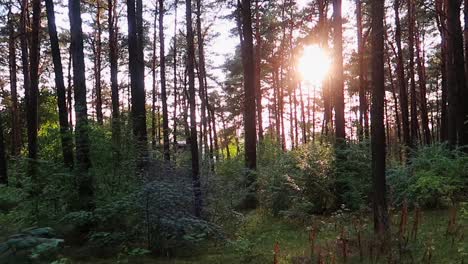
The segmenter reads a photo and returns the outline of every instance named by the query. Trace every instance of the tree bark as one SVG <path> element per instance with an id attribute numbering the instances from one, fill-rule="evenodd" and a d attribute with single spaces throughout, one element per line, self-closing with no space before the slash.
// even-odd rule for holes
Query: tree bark
<path id="1" fill-rule="evenodd" d="M 418 75 L 418 79 L 420 91 L 420 109 L 422 128 L 423 129 L 424 143 L 427 145 L 431 144 L 431 135 L 429 127 L 429 121 L 427 105 L 426 84 L 425 66 L 424 59 L 424 55 L 421 51 L 421 42 L 419 38 L 419 33 L 416 37 L 416 58 Z"/>
<path id="2" fill-rule="evenodd" d="M 406 85 L 404 65 L 403 61 L 404 61 L 402 48 L 401 33 L 401 26 L 399 14 L 400 4 L 400 0 L 394 0 L 395 22 L 395 35 L 397 50 L 397 66 L 396 70 L 397 74 L 397 81 L 399 89 L 400 101 L 400 105 L 402 121 L 402 130 L 403 142 L 406 147 L 412 148 L 413 144 L 412 139 L 410 133 L 409 116 L 408 103 L 408 94 Z"/>
<path id="3" fill-rule="evenodd" d="M 335 98 L 334 102 L 335 112 L 335 135 L 338 141 L 343 141 L 346 139 L 345 122 L 345 113 L 344 115 L 345 107 L 344 97 L 343 56 L 342 18 L 341 10 L 342 6 L 342 0 L 333 0 L 333 28 L 334 26 L 333 34 L 334 42 L 333 40 L 334 50 L 334 66 L 335 70 L 334 75 L 334 92 Z"/>
<path id="4" fill-rule="evenodd" d="M 161 99 L 163 115 L 163 146 L 164 158 L 166 161 L 170 161 L 170 152 L 169 129 L 169 124 L 168 109 L 167 100 L 166 77 L 166 63 L 165 54 L 164 31 L 164 12 L 165 14 L 164 5 L 164 0 L 159 0 L 159 30 L 160 52 L 160 67 L 161 89 Z"/>
<path id="5" fill-rule="evenodd" d="M 41 0 L 33 0 L 32 3 L 33 15 L 32 22 L 31 41 L 29 57 L 30 67 L 30 88 L 28 94 L 29 96 L 27 106 L 27 119 L 28 141 L 28 157 L 30 161 L 29 173 L 33 180 L 36 178 L 37 168 L 36 160 L 37 162 L 38 146 L 37 140 L 38 132 L 38 108 L 39 86 L 39 72 L 40 50 L 40 38 L 39 34 L 40 30 L 41 12 Z"/>
<path id="6" fill-rule="evenodd" d="M 96 52 L 95 57 L 96 55 L 95 74 L 96 110 L 97 123 L 102 126 L 103 122 L 102 99 L 101 71 L 102 69 L 101 63 L 102 39 L 101 11 L 101 5 L 100 0 L 96 0 L 97 7 L 96 16 L 96 25 L 97 29 L 96 36 Z"/>
<path id="7" fill-rule="evenodd" d="M 256 116 L 255 101 L 256 97 L 255 80 L 255 69 L 254 52 L 252 27 L 251 0 L 242 0 L 241 12 L 242 14 L 242 30 L 244 42 L 242 53 L 243 74 L 244 80 L 244 128 L 245 137 L 244 141 L 245 145 L 245 166 L 251 170 L 256 170 L 257 163 L 256 148 Z M 245 208 L 254 208 L 257 206 L 256 191 L 256 181 L 254 173 L 249 172 L 247 176 L 247 185 L 251 192 L 248 199 L 246 199 Z"/>
<path id="8" fill-rule="evenodd" d="M 357 0 L 356 3 L 357 29 L 358 54 L 359 72 L 359 123 L 358 136 L 361 141 L 366 137 L 368 137 L 368 129 L 364 128 L 369 126 L 364 122 L 366 121 L 365 117 L 367 114 L 368 105 L 366 93 L 367 90 L 365 73 L 364 68 L 365 70 L 364 60 L 365 44 L 363 40 L 362 10 L 362 4 L 361 0 Z M 367 133 L 364 131 L 367 130 Z"/>
<path id="9" fill-rule="evenodd" d="M 177 70 L 177 61 L 178 49 L 177 44 L 178 30 L 177 26 L 178 22 L 177 18 L 178 4 L 178 0 L 175 0 L 174 7 L 175 8 L 174 15 L 174 34 L 173 67 L 173 82 L 174 88 L 173 86 L 174 96 L 174 103 L 173 124 L 173 139 L 174 145 L 176 148 L 178 144 L 177 137 L 177 119 L 178 113 L 177 115 L 178 105 L 178 91 Z"/>
<path id="10" fill-rule="evenodd" d="M 256 0 L 255 3 L 255 44 L 255 71 L 256 93 L 256 107 L 257 113 L 258 135 L 258 140 L 260 144 L 263 140 L 264 136 L 263 135 L 263 119 L 262 114 L 263 110 L 262 103 L 262 99 L 261 76 L 261 53 L 262 45 L 260 29 L 260 11 L 259 0 Z"/>
<path id="11" fill-rule="evenodd" d="M 187 52 L 187 69 L 189 92 L 190 118 L 190 141 L 191 149 L 192 179 L 194 194 L 194 215 L 200 218 L 202 210 L 202 205 L 201 188 L 199 172 L 199 163 L 196 120 L 195 79 L 194 61 L 195 57 L 194 36 L 192 25 L 192 5 L 191 0 L 186 0 L 186 30 Z"/>
<path id="12" fill-rule="evenodd" d="M 374 222 L 374 232 L 380 234 L 386 234 L 389 229 L 388 211 L 386 197 L 386 180 L 385 176 L 386 162 L 386 147 L 385 138 L 384 115 L 385 82 L 384 73 L 384 27 L 383 23 L 384 19 L 384 0 L 376 0 L 371 1 L 372 35 L 372 53 L 371 57 L 372 73 L 372 91 L 373 89 L 371 114 L 372 118 L 371 127 L 372 125 L 371 134 L 372 166 L 373 178 L 373 200 Z"/>
<path id="13" fill-rule="evenodd" d="M 4 138 L 4 131 L 3 120 L 0 113 L 0 185 L 8 185 L 8 180 L 7 165 L 6 154 Z"/>
<path id="14" fill-rule="evenodd" d="M 70 32 L 71 36 L 71 50 L 73 66 L 73 81 L 75 101 L 75 110 L 76 130 L 75 134 L 76 154 L 76 179 L 79 201 L 77 205 L 77 209 L 86 210 L 91 210 L 95 208 L 93 181 L 93 177 L 89 172 L 91 165 L 89 154 L 90 150 L 89 127 L 87 113 L 86 88 L 85 67 L 83 48 L 83 42 L 82 25 L 80 5 L 81 1 L 69 0 L 68 4 L 69 8 Z"/>
<path id="15" fill-rule="evenodd" d="M 408 10 L 408 24 L 409 22 L 408 31 L 408 42 L 409 64 L 408 66 L 410 82 L 410 113 L 411 117 L 410 130 L 412 141 L 414 143 L 418 141 L 419 122 L 418 122 L 416 86 L 415 77 L 414 47 L 415 43 L 414 39 L 415 29 L 415 9 L 414 5 L 413 0 L 407 0 Z"/>
<path id="16" fill-rule="evenodd" d="M 72 135 L 70 132 L 68 118 L 68 113 L 66 99 L 66 92 L 60 50 L 55 21 L 55 13 L 53 0 L 45 0 L 47 16 L 49 36 L 51 45 L 51 49 L 54 67 L 55 81 L 59 114 L 59 120 L 61 139 L 63 157 L 65 166 L 72 169 L 74 164 Z"/>
<path id="17" fill-rule="evenodd" d="M 133 134 L 135 138 L 137 147 L 138 154 L 137 169 L 139 174 L 143 171 L 146 165 L 146 160 L 148 155 L 147 144 L 146 116 L 145 107 L 144 69 L 143 44 L 143 29 L 142 6 L 142 0 L 127 0 L 128 41 L 129 59 L 129 64 L 131 84 L 131 107 Z"/>
<path id="18" fill-rule="evenodd" d="M 108 0 L 108 16 L 109 38 L 109 51 L 110 73 L 111 90 L 112 112 L 112 139 L 114 146 L 114 153 L 115 151 L 117 162 L 120 158 L 120 146 L 121 138 L 120 119 L 119 96 L 118 73 L 118 44 L 117 39 L 118 35 L 117 22 L 117 0 Z"/>
<path id="19" fill-rule="evenodd" d="M 452 146 L 461 145 L 465 145 L 468 138 L 465 134 L 468 130 L 465 126 L 466 117 L 468 114 L 466 111 L 467 107 L 465 102 L 467 94 L 466 89 L 466 81 L 464 65 L 463 46 L 463 39 L 460 18 L 460 2 L 455 0 L 449 0 L 447 4 L 447 27 L 448 31 L 447 38 L 447 55 L 448 59 L 447 62 L 448 66 L 447 71 L 448 103 L 448 141 Z"/>
<path id="20" fill-rule="evenodd" d="M 17 80 L 16 43 L 15 28 L 13 20 L 13 16 L 11 11 L 11 7 L 10 5 L 8 16 L 8 23 L 9 37 L 8 41 L 9 53 L 9 69 L 10 89 L 12 105 L 11 108 L 12 126 L 12 131 L 11 152 L 12 156 L 19 156 L 21 149 L 21 131 L 19 111 L 18 103 Z"/>

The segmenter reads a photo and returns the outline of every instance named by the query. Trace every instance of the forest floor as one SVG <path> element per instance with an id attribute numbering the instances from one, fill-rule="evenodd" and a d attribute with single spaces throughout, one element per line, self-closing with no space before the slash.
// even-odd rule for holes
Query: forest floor
<path id="1" fill-rule="evenodd" d="M 359 252 L 356 228 L 352 226 L 350 218 L 344 215 L 340 218 L 334 217 L 317 217 L 312 221 L 318 224 L 320 230 L 317 234 L 314 247 L 314 261 L 310 263 L 311 245 L 309 238 L 311 227 L 305 224 L 276 218 L 257 212 L 248 214 L 245 223 L 233 236 L 230 241 L 222 245 L 201 246 L 196 250 L 191 250 L 180 254 L 188 257 L 167 258 L 141 257 L 128 257 L 122 256 L 111 259 L 97 259 L 73 262 L 74 263 L 150 263 L 173 264 L 198 263 L 208 264 L 261 263 L 273 263 L 276 243 L 278 264 L 287 263 L 299 264 L 312 263 L 343 263 L 343 245 L 340 238 L 344 226 L 347 244 L 347 263 L 463 263 L 463 259 L 468 261 L 467 223 L 457 223 L 457 230 L 451 235 L 447 235 L 449 211 L 423 211 L 417 237 L 409 239 L 407 245 L 402 247 L 401 259 L 396 242 L 393 246 L 392 262 L 388 256 L 376 254 L 378 246 L 373 244 L 375 240 L 371 239 L 371 228 L 369 224 L 362 225 L 361 241 L 362 261 Z M 397 212 L 392 217 L 392 235 L 397 236 L 400 216 Z M 410 211 L 407 230 L 411 231 L 413 223 L 413 215 Z M 317 252 L 321 252 L 323 262 L 319 262 Z"/>

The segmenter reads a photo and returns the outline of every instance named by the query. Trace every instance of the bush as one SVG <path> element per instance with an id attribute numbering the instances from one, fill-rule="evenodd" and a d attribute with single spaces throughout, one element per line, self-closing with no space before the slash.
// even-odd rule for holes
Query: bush
<path id="1" fill-rule="evenodd" d="M 447 145 L 439 144 L 423 147 L 414 152 L 407 167 L 396 167 L 389 170 L 388 177 L 389 183 L 393 196 L 393 204 L 401 204 L 405 198 L 411 203 L 417 203 L 421 206 L 427 208 L 435 208 L 466 199 L 466 195 L 468 188 L 468 156 L 464 153 L 458 150 L 450 150 Z"/>

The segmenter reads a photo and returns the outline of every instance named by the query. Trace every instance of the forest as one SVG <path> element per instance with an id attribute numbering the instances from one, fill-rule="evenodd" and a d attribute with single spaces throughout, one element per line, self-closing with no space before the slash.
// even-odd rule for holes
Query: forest
<path id="1" fill-rule="evenodd" d="M 182 263 L 325 264 L 352 263 L 467 264 L 468 260 L 468 0 L 60 0 L 0 0 L 0 264 L 40 263 L 63 264 L 82 263 Z"/>

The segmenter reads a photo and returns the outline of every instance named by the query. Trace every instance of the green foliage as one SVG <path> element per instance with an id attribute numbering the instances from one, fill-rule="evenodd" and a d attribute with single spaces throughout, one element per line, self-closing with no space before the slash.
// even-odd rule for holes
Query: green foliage
<path id="1" fill-rule="evenodd" d="M 389 170 L 388 176 L 389 182 L 393 196 L 393 203 L 400 204 L 405 198 L 411 203 L 417 203 L 422 206 L 428 208 L 435 208 L 466 199 L 466 192 L 468 189 L 468 156 L 462 152 L 457 150 L 451 150 L 445 145 L 438 144 L 430 146 L 424 147 L 413 153 L 411 158 L 407 167 L 396 167 Z"/>

